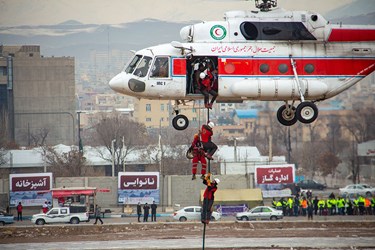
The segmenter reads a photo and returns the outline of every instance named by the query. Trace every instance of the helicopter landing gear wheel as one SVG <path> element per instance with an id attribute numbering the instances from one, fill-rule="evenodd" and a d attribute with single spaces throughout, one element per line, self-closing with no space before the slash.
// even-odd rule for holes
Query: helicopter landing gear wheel
<path id="1" fill-rule="evenodd" d="M 296 109 L 294 106 L 290 105 L 286 104 L 288 105 L 283 105 L 278 109 L 277 114 L 277 118 L 280 123 L 285 126 L 289 126 L 294 125 L 297 121 L 296 113 Z"/>
<path id="2" fill-rule="evenodd" d="M 188 118 L 184 115 L 178 115 L 173 118 L 172 123 L 173 127 L 177 130 L 184 130 L 188 127 L 189 123 L 189 122 Z"/>
<path id="3" fill-rule="evenodd" d="M 306 124 L 311 123 L 315 121 L 318 115 L 318 109 L 316 105 L 314 103 L 310 102 L 302 102 L 297 106 L 296 115 L 297 119 L 301 122 Z"/>

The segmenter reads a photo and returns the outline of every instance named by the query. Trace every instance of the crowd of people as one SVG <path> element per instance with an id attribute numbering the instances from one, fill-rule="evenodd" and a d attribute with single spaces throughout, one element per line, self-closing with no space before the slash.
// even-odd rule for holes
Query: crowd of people
<path id="1" fill-rule="evenodd" d="M 336 197 L 334 193 L 332 193 L 326 198 L 315 196 L 313 197 L 311 190 L 299 194 L 298 192 L 295 196 L 278 199 L 273 198 L 272 203 L 272 207 L 283 211 L 284 216 L 308 216 L 309 219 L 312 219 L 313 215 L 325 216 L 338 215 L 375 215 L 375 196 L 369 197 L 365 197 L 361 195 L 356 196 L 352 199 L 339 196 Z"/>

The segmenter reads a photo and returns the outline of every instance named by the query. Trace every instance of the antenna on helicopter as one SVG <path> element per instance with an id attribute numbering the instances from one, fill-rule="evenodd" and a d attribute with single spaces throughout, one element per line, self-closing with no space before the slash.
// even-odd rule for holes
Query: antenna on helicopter
<path id="1" fill-rule="evenodd" d="M 276 7 L 277 5 L 277 0 L 255 0 L 255 4 L 256 8 L 260 9 L 260 11 L 265 12 L 270 11 L 272 7 Z"/>

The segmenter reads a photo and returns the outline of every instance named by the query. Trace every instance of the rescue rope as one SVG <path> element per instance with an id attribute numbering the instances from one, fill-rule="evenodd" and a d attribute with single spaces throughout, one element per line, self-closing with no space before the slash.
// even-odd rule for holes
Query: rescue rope
<path id="1" fill-rule="evenodd" d="M 204 226 L 203 231 L 203 237 L 202 250 L 206 249 L 205 248 L 205 237 L 206 227 L 206 223 L 203 223 Z M 208 160 L 207 169 L 207 174 L 210 174 L 211 172 L 210 168 L 210 164 L 211 160 L 210 159 L 206 159 Z M 209 109 L 207 109 L 207 124 L 210 121 L 209 116 Z M 204 209 L 205 209 L 203 205 L 202 207 L 202 212 L 203 210 Z M 211 179 L 211 174 L 210 177 Z M 209 219 L 210 221 L 210 218 Z"/>

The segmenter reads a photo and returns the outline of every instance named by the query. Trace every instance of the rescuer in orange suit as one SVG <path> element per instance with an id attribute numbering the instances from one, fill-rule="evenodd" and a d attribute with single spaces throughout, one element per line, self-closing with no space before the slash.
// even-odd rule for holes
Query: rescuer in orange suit
<path id="1" fill-rule="evenodd" d="M 202 142 L 201 142 L 199 134 L 195 134 L 194 137 L 191 147 L 193 151 L 192 168 L 192 180 L 196 179 L 197 168 L 199 161 L 201 164 L 201 177 L 203 180 L 205 173 L 206 175 L 206 170 L 207 162 L 205 156 L 205 151 L 204 151 Z"/>
<path id="2" fill-rule="evenodd" d="M 209 160 L 213 160 L 213 155 L 216 151 L 217 149 L 217 145 L 214 143 L 213 143 L 211 139 L 213 134 L 213 130 L 214 124 L 213 122 L 209 122 L 207 125 L 205 124 L 202 125 L 200 133 L 201 135 L 201 139 L 205 153 L 205 155 Z"/>

